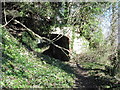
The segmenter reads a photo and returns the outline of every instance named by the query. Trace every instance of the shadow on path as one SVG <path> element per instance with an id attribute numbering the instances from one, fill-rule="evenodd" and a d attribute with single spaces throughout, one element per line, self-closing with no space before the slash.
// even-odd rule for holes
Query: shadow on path
<path id="1" fill-rule="evenodd" d="M 80 67 L 77 63 L 76 66 L 74 70 L 75 70 L 75 74 L 77 78 L 77 80 L 75 80 L 76 84 L 76 87 L 80 89 L 81 88 L 83 88 L 83 90 L 89 90 L 87 89 L 98 90 L 105 90 L 103 88 L 105 87 L 103 86 L 107 86 L 105 85 L 110 86 L 114 84 L 112 83 L 106 78 L 101 77 L 101 78 L 98 76 L 88 76 L 87 71 L 92 70 L 97 71 L 102 69 L 89 69 Z"/>
<path id="2" fill-rule="evenodd" d="M 110 85 L 114 84 L 108 81 L 108 80 L 104 78 L 100 78 L 96 76 L 88 76 L 87 73 L 88 70 L 92 70 L 90 69 L 88 69 L 80 67 L 78 64 L 70 65 L 73 64 L 73 63 L 66 64 L 65 62 L 62 62 L 59 60 L 54 59 L 49 57 L 45 55 L 43 55 L 39 53 L 37 53 L 37 56 L 47 63 L 55 66 L 61 69 L 70 74 L 74 74 L 76 78 L 75 79 L 75 85 L 70 87 L 73 88 L 76 90 L 90 90 L 88 89 L 97 90 L 102 90 L 102 87 L 105 85 Z M 100 69 L 92 69 L 95 70 L 102 70 Z"/>

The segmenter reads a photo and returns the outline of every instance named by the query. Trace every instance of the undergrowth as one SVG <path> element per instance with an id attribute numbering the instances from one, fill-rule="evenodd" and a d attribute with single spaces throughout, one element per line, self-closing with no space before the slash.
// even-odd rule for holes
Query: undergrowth
<path id="1" fill-rule="evenodd" d="M 114 47 L 107 47 L 107 45 L 102 46 L 104 47 L 100 47 L 95 50 L 91 50 L 85 53 L 78 55 L 76 59 L 77 63 L 80 64 L 81 68 L 82 69 L 88 71 L 88 75 L 91 76 L 95 77 L 96 78 L 100 81 L 102 82 L 99 83 L 98 85 L 104 88 L 120 88 L 120 80 L 116 78 L 115 69 L 114 71 L 114 66 L 112 65 L 112 61 L 117 59 L 114 57 L 117 57 L 112 55 L 114 55 L 113 53 L 114 49 L 111 49 Z M 119 75 L 119 70 L 118 73 Z M 104 80 L 102 81 L 100 80 Z"/>
<path id="2" fill-rule="evenodd" d="M 23 46 L 11 35 L 9 33 L 6 29 L 0 28 L 0 32 L 2 32 L 2 37 L 3 43 L 1 44 L 2 46 L 3 52 L 2 67 L 1 72 L 2 70 L 2 77 L 0 83 L 1 86 L 7 88 L 53 88 L 69 88 L 73 87 L 74 83 L 74 77 L 75 77 L 71 68 L 66 64 L 58 60 L 53 59 L 46 56 L 42 55 L 38 57 L 34 53 L 30 52 L 23 47 L 25 46 Z"/>

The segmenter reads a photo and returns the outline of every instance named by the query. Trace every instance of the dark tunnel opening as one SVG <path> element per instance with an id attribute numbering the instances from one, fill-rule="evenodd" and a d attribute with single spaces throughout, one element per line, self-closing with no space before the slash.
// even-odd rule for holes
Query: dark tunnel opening
<path id="1" fill-rule="evenodd" d="M 59 47 L 57 47 L 54 45 L 45 40 L 41 40 L 41 42 L 40 43 L 38 43 L 38 48 L 41 48 L 49 45 L 49 48 L 43 52 L 42 54 L 48 55 L 48 56 L 55 58 L 55 59 L 58 59 L 62 61 L 69 61 L 70 58 L 69 53 L 67 50 L 69 50 L 69 38 L 61 34 L 49 34 L 49 35 L 46 34 L 45 35 L 42 35 L 42 37 L 45 37 L 48 38 L 48 39 L 53 40 L 53 43 L 59 46 Z M 61 49 L 61 48 L 65 48 L 65 49 Z M 60 49 L 59 47 L 61 47 Z M 67 49 L 67 50 L 64 50 Z"/>

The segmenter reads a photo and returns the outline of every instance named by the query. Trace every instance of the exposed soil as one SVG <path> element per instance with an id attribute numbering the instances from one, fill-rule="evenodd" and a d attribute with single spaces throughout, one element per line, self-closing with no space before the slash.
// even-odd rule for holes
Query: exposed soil
<path id="1" fill-rule="evenodd" d="M 114 84 L 105 79 L 102 79 L 96 76 L 92 76 L 87 73 L 90 71 L 82 67 L 78 64 L 75 62 L 71 62 L 73 61 L 69 62 L 69 64 L 72 68 L 73 66 L 74 72 L 75 76 L 76 74 L 75 83 L 75 90 L 104 90 L 103 86 L 104 87 L 106 85 L 110 85 Z"/>
<path id="2" fill-rule="evenodd" d="M 104 90 L 104 87 L 105 89 L 107 85 L 107 88 L 117 88 L 119 84 L 117 83 L 115 86 L 114 84 L 116 83 L 110 82 L 110 80 L 108 78 L 99 76 L 100 75 L 97 76 L 89 74 L 89 73 L 91 70 L 94 71 L 101 71 L 102 73 L 102 69 L 90 69 L 82 67 L 83 66 L 78 63 L 74 61 L 76 60 L 71 60 L 68 62 L 66 62 L 69 68 L 70 67 L 71 68 L 73 72 L 72 73 L 76 76 L 75 81 L 75 82 L 74 86 L 72 86 L 70 87 L 75 89 L 73 90 Z M 66 71 L 68 71 L 64 69 L 66 68 L 60 68 L 62 69 Z M 39 55 L 38 55 L 38 56 L 42 57 Z M 118 88 L 117 90 L 119 90 Z"/>

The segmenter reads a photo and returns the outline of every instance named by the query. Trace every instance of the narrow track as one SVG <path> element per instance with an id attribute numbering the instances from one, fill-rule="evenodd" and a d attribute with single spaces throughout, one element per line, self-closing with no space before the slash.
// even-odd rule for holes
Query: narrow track
<path id="1" fill-rule="evenodd" d="M 99 80 L 96 80 L 98 79 L 92 76 L 89 76 L 88 71 L 86 70 L 81 69 L 80 66 L 79 66 L 74 62 L 69 62 L 69 64 L 72 68 L 73 66 L 74 74 L 76 75 L 75 82 L 75 87 L 74 85 L 75 89 L 76 90 L 104 90 L 101 88 L 100 87 L 98 84 L 100 83 Z"/>

